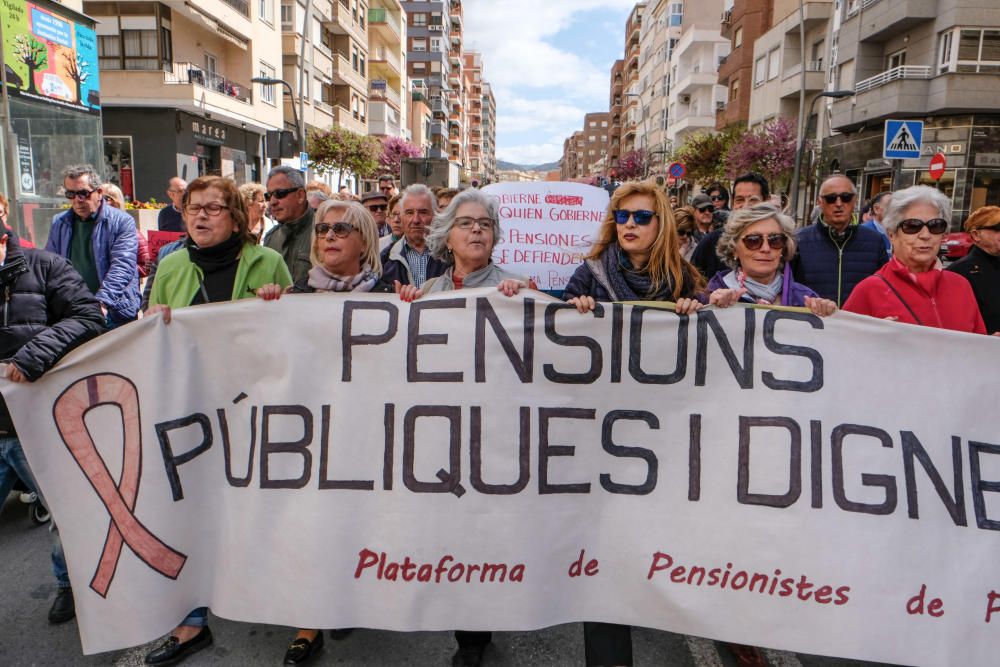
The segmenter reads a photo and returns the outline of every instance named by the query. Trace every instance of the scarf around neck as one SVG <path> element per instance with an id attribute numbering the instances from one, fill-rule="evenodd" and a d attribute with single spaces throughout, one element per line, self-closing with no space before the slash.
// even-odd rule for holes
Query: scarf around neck
<path id="1" fill-rule="evenodd" d="M 645 300 L 664 301 L 673 301 L 673 285 L 669 273 L 664 283 L 655 289 L 647 271 L 635 269 L 627 255 L 616 241 L 612 241 L 608 246 L 602 256 L 602 262 L 609 281 L 618 300 L 625 301 Z"/>
<path id="2" fill-rule="evenodd" d="M 318 264 L 308 271 L 308 285 L 318 291 L 343 292 L 370 292 L 377 282 L 377 277 L 368 265 L 363 266 L 361 272 L 353 276 L 341 277 L 330 273 Z"/>
<path id="3" fill-rule="evenodd" d="M 748 296 L 752 298 L 754 302 L 764 305 L 774 305 L 781 295 L 784 282 L 781 270 L 777 271 L 774 278 L 768 283 L 761 283 L 749 277 L 739 268 L 724 275 L 723 280 L 727 287 L 734 289 L 746 288 Z"/>

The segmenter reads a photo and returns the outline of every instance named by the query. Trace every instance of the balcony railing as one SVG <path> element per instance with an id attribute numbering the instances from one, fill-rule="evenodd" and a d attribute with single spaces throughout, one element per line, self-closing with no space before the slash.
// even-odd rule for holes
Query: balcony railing
<path id="1" fill-rule="evenodd" d="M 224 3 L 235 9 L 248 19 L 250 17 L 249 4 L 248 0 L 223 0 Z"/>
<path id="2" fill-rule="evenodd" d="M 368 17 L 369 25 L 376 24 L 384 24 L 388 25 L 397 38 L 401 38 L 401 28 L 399 20 L 395 15 L 382 8 L 369 8 L 368 13 Z"/>
<path id="3" fill-rule="evenodd" d="M 881 0 L 851 0 L 847 9 L 847 16 L 850 17 L 861 11 L 866 10 Z"/>
<path id="4" fill-rule="evenodd" d="M 823 60 L 811 60 L 807 61 L 806 72 L 824 72 Z"/>
<path id="5" fill-rule="evenodd" d="M 397 108 L 401 107 L 401 99 L 399 94 L 394 90 L 390 88 L 382 86 L 383 87 L 371 87 L 369 90 L 369 101 L 387 101 L 395 104 Z"/>
<path id="6" fill-rule="evenodd" d="M 855 92 L 860 93 L 865 92 L 887 84 L 893 81 L 904 79 L 925 79 L 930 78 L 932 70 L 931 66 L 899 66 L 891 69 L 869 78 L 862 80 L 855 85 Z"/>
<path id="7" fill-rule="evenodd" d="M 164 84 L 194 84 L 206 89 L 232 98 L 248 104 L 252 104 L 251 87 L 234 81 L 215 72 L 210 72 L 197 65 L 191 63 L 175 62 L 170 70 L 164 72 Z"/>
<path id="8" fill-rule="evenodd" d="M 391 50 L 384 47 L 377 47 L 370 52 L 369 57 L 370 62 L 382 61 L 390 64 L 394 68 L 396 72 L 403 72 L 399 56 Z"/>

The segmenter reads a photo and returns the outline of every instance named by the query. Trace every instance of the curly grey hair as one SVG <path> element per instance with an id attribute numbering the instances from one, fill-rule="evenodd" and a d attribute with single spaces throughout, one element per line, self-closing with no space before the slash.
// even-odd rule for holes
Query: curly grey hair
<path id="1" fill-rule="evenodd" d="M 929 204 L 937 209 L 939 217 L 951 223 L 952 205 L 950 199 L 937 189 L 924 185 L 917 185 L 894 192 L 883 218 L 882 223 L 887 233 L 891 234 L 895 232 L 900 222 L 908 217 L 906 213 L 907 209 L 916 204 Z"/>
<path id="2" fill-rule="evenodd" d="M 285 176 L 290 182 L 293 187 L 300 188 L 305 188 L 305 182 L 303 173 L 297 169 L 288 165 L 280 165 L 271 169 L 268 174 L 265 183 L 275 176 L 280 174 Z"/>
<path id="3" fill-rule="evenodd" d="M 479 190 L 470 188 L 463 191 L 454 197 L 448 207 L 436 215 L 430 225 L 426 235 L 426 242 L 432 257 L 449 264 L 454 264 L 454 257 L 447 247 L 447 238 L 455 222 L 458 208 L 467 203 L 473 203 L 481 205 L 487 212 L 487 216 L 494 221 L 494 229 L 493 242 L 494 246 L 503 238 L 503 232 L 499 220 L 499 207 L 495 198 L 486 194 Z"/>
<path id="4" fill-rule="evenodd" d="M 89 164 L 79 164 L 65 167 L 60 174 L 65 182 L 66 179 L 75 180 L 87 176 L 88 178 L 88 186 L 91 188 L 97 188 L 101 186 L 101 180 L 93 166 Z"/>
<path id="5" fill-rule="evenodd" d="M 794 257 L 796 249 L 795 238 L 795 225 L 792 218 L 784 214 L 778 206 L 770 203 L 757 204 L 759 205 L 731 211 L 716 248 L 717 253 L 724 263 L 734 269 L 738 267 L 738 260 L 736 256 L 736 245 L 746 228 L 755 223 L 770 220 L 776 221 L 788 240 L 782 258 L 787 261 Z"/>

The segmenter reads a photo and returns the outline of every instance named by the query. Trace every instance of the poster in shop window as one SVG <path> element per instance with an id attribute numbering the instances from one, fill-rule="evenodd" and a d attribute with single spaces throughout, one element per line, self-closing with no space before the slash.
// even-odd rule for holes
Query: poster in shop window
<path id="1" fill-rule="evenodd" d="M 0 19 L 3 23 L 5 73 L 4 77 L 10 93 L 26 98 L 93 113 L 100 113 L 97 37 L 93 28 L 68 17 L 66 9 L 51 7 L 46 3 L 23 2 L 18 0 L 0 0 Z"/>

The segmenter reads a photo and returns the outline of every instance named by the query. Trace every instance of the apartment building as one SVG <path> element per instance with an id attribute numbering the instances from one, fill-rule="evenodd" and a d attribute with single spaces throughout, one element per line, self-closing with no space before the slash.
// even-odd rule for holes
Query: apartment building
<path id="1" fill-rule="evenodd" d="M 407 118 L 409 125 L 409 140 L 425 154 L 429 154 L 432 145 L 431 130 L 433 119 L 428 93 L 428 89 L 424 79 L 416 79 L 409 82 L 410 89 L 408 97 L 409 100 Z"/>
<path id="2" fill-rule="evenodd" d="M 609 168 L 608 136 L 611 123 L 611 114 L 607 112 L 593 112 L 585 115 L 582 130 L 577 131 L 564 141 L 563 159 L 561 165 L 562 180 L 581 179 L 603 174 L 605 168 Z"/>
<path id="3" fill-rule="evenodd" d="M 370 135 L 399 137 L 409 139 L 412 135 L 407 118 L 410 99 L 408 83 L 404 64 L 406 39 L 404 12 L 400 0 L 370 0 L 368 11 L 368 84 L 368 127 Z"/>
<path id="4" fill-rule="evenodd" d="M 497 109 L 495 97 L 490 82 L 484 81 L 482 87 L 482 164 L 481 169 L 482 183 L 492 183 L 497 181 L 496 144 L 496 117 Z"/>
<path id="5" fill-rule="evenodd" d="M 460 0 L 450 0 L 448 8 L 448 15 L 451 27 L 450 37 L 448 41 L 448 52 L 450 68 L 448 72 L 449 96 L 448 108 L 449 158 L 463 170 L 464 182 L 469 180 L 467 168 L 469 163 L 468 152 L 468 120 L 467 116 L 468 104 L 466 95 L 468 88 L 464 70 L 463 43 L 463 7 Z"/>
<path id="6" fill-rule="evenodd" d="M 607 135 L 607 143 L 608 157 L 607 162 L 609 170 L 617 166 L 621 155 L 621 149 L 623 120 L 622 116 L 623 108 L 624 78 L 624 60 L 620 59 L 615 61 L 611 69 L 609 100 L 609 108 L 611 118 Z"/>
<path id="7" fill-rule="evenodd" d="M 823 172 L 843 172 L 857 183 L 862 196 L 866 198 L 884 189 L 897 189 L 920 183 L 934 184 L 927 171 L 932 155 L 943 152 L 948 166 L 937 186 L 952 199 L 956 226 L 979 206 L 1000 204 L 1000 115 L 997 110 L 997 91 L 1000 87 L 1000 19 L 995 0 L 853 0 L 840 3 L 840 26 L 830 53 L 834 88 L 855 90 L 855 96 L 831 102 L 832 128 L 839 133 L 825 140 Z M 908 117 L 925 121 L 922 157 L 895 165 L 882 159 L 884 120 Z"/>
<path id="8" fill-rule="evenodd" d="M 281 26 L 276 15 L 276 0 L 198 0 L 171 4 L 133 0 L 114 2 L 83 2 L 83 11 L 95 19 L 102 100 L 104 159 L 107 176 L 121 185 L 128 199 L 146 200 L 153 197 L 162 200 L 168 179 L 178 174 L 190 180 L 200 175 L 219 174 L 232 177 L 238 182 L 259 179 L 265 168 L 262 137 L 267 130 L 282 128 L 283 110 L 275 88 L 252 85 L 253 76 L 278 76 L 282 66 Z"/>
<path id="9" fill-rule="evenodd" d="M 681 35 L 669 59 L 670 90 L 668 96 L 666 140 L 678 147 L 687 135 L 699 131 L 714 130 L 717 110 L 723 108 L 727 99 L 727 89 L 718 84 L 718 70 L 720 62 L 729 54 L 731 41 L 720 34 L 720 19 L 723 9 L 723 0 L 703 0 L 699 2 L 685 2 L 681 25 Z"/>
<path id="10" fill-rule="evenodd" d="M 680 38 L 684 7 L 684 3 L 670 0 L 655 0 L 647 4 L 640 32 L 640 96 L 642 122 L 637 127 L 637 143 L 646 149 L 650 173 L 662 173 L 666 166 L 665 156 L 670 152 L 670 145 L 666 139 L 668 105 L 667 101 L 670 88 L 669 59 Z"/>
<path id="11" fill-rule="evenodd" d="M 727 102 L 716 111 L 716 129 L 722 129 L 728 126 L 741 123 L 746 124 L 749 118 L 755 57 L 755 45 L 759 37 L 771 27 L 775 0 L 727 0 L 731 5 L 722 12 L 720 34 L 730 41 L 729 54 L 720 60 L 717 82 L 727 90 Z"/>
<path id="12" fill-rule="evenodd" d="M 447 158 L 457 162 L 460 151 L 463 102 L 461 95 L 461 58 L 452 58 L 453 40 L 461 53 L 462 4 L 459 0 L 402 2 L 407 22 L 406 70 L 416 96 L 429 107 L 431 114 L 427 155 L 433 158 Z"/>
<path id="13" fill-rule="evenodd" d="M 646 3 L 640 2 L 634 6 L 626 22 L 625 29 L 625 52 L 623 75 L 622 126 L 620 155 L 622 156 L 640 147 L 637 142 L 639 125 L 642 119 L 642 106 L 640 102 L 640 35 Z"/>

